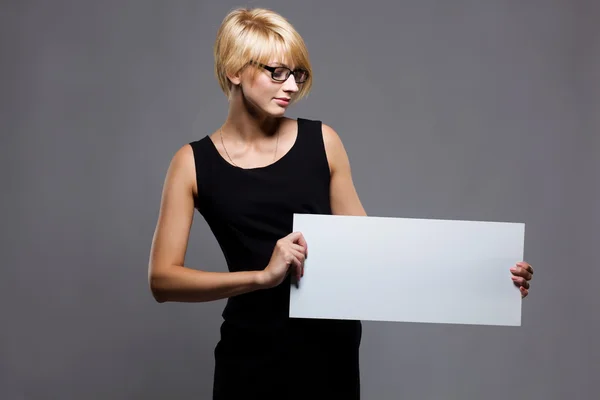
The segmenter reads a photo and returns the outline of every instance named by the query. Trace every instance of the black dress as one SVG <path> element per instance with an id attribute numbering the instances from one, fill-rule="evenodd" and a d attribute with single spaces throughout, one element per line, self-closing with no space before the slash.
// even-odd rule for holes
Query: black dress
<path id="1" fill-rule="evenodd" d="M 359 351 L 362 330 L 360 321 L 289 318 L 290 277 L 273 289 L 260 290 L 229 298 L 222 315 L 221 338 L 215 349 L 215 365 L 213 399 L 337 399 L 352 400 L 360 398 Z M 264 167 L 245 169 L 234 166 L 224 159 L 208 136 L 191 143 L 195 159 L 198 193 L 195 206 L 205 219 L 220 245 L 230 271 L 261 270 L 268 266 L 276 241 L 293 231 L 293 213 L 331 214 L 330 199 L 330 174 L 323 141 L 321 122 L 298 118 L 298 132 L 296 141 L 288 153 L 274 163 Z M 331 294 L 335 296 L 335 288 L 331 287 Z"/>

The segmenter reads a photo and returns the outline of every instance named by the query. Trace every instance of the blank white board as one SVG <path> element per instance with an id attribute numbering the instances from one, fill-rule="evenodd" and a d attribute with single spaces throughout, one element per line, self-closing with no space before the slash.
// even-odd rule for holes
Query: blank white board
<path id="1" fill-rule="evenodd" d="M 294 230 L 302 233 L 308 244 L 308 257 L 305 262 L 305 274 L 297 284 L 290 285 L 290 318 L 351 319 L 377 321 L 521 326 L 521 295 L 511 278 L 510 268 L 523 259 L 525 225 L 520 223 L 329 215 L 294 214 Z"/>

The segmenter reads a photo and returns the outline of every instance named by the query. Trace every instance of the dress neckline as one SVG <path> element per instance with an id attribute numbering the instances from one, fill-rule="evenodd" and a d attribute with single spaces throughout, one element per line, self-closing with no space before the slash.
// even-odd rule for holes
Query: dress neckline
<path id="1" fill-rule="evenodd" d="M 209 141 L 212 148 L 216 154 L 217 158 L 223 163 L 231 168 L 243 171 L 256 171 L 265 170 L 274 167 L 282 162 L 287 159 L 297 146 L 301 132 L 301 120 L 299 117 L 296 121 L 297 127 L 296 137 L 293 144 L 287 152 L 276 160 L 266 165 L 262 166 L 246 168 L 234 165 L 223 157 L 213 141 L 210 137 L 210 135 L 206 135 L 205 139 Z"/>

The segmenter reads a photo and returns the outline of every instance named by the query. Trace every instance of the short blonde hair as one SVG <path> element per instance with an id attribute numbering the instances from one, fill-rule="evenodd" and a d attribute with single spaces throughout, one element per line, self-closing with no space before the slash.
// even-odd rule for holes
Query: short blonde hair
<path id="1" fill-rule="evenodd" d="M 231 90 L 231 83 L 226 75 L 237 73 L 251 61 L 266 64 L 279 57 L 285 57 L 293 68 L 302 68 L 308 71 L 309 75 L 307 80 L 299 86 L 296 101 L 309 94 L 312 84 L 312 70 L 307 49 L 303 39 L 290 23 L 285 18 L 273 11 L 261 8 L 248 9 L 244 8 L 238 8 L 230 12 L 224 19 L 218 31 L 214 47 L 215 73 L 220 86 L 224 93 L 229 97 Z"/>

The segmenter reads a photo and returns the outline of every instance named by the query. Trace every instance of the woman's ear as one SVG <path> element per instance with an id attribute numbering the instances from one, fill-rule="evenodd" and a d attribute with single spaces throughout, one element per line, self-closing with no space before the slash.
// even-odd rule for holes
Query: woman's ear
<path id="1" fill-rule="evenodd" d="M 233 85 L 238 86 L 241 84 L 241 71 L 239 71 L 233 74 L 229 73 L 226 74 L 227 77 Z"/>

